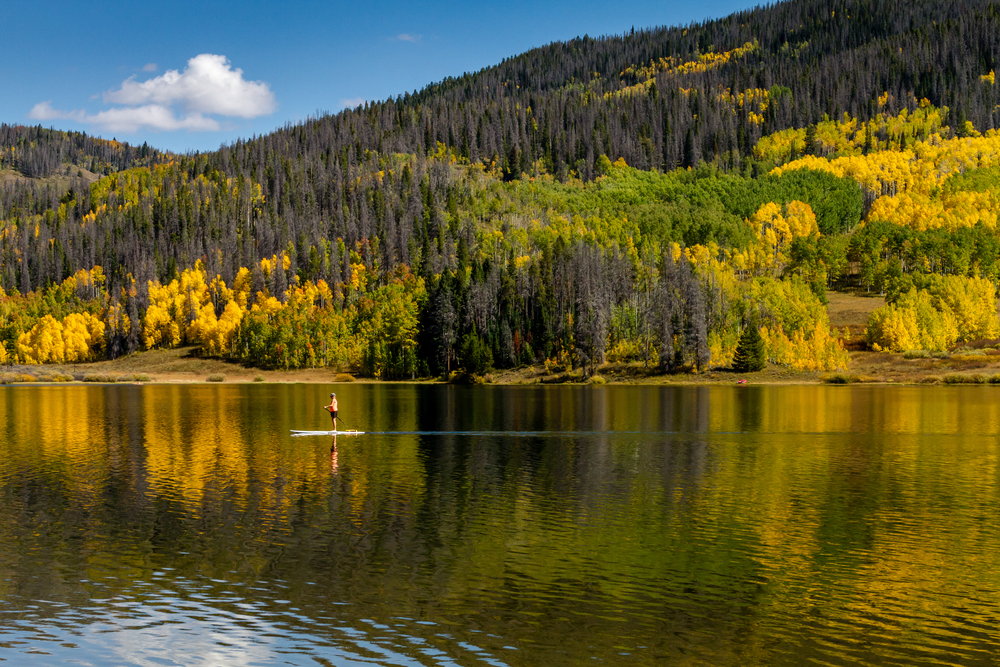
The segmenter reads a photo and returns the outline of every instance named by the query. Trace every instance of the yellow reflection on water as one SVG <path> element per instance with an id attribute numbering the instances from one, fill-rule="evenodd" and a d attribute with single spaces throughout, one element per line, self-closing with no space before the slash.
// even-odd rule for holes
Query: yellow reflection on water
<path id="1" fill-rule="evenodd" d="M 104 395 L 84 387 L 10 387 L 0 391 L 0 423 L 4 428 L 9 449 L 0 459 L 0 475 L 11 472 L 13 467 L 46 459 L 59 464 L 71 489 L 83 491 L 92 488 L 94 483 L 103 478 L 102 471 L 107 461 L 103 446 L 105 439 L 104 420 L 107 407 Z"/>
<path id="2" fill-rule="evenodd" d="M 155 494 L 178 495 L 190 506 L 196 508 L 202 503 L 207 483 L 221 485 L 241 501 L 247 500 L 249 470 L 242 424 L 246 408 L 240 394 L 224 387 L 212 386 L 200 387 L 162 386 L 145 388 L 143 397 L 144 419 L 144 438 L 150 487 Z"/>
<path id="3" fill-rule="evenodd" d="M 786 387 L 741 386 L 737 387 L 711 387 L 706 401 L 691 402 L 692 408 L 710 402 L 712 411 L 707 425 L 712 432 L 833 433 L 854 432 L 858 433 L 877 432 L 900 434 L 1000 434 L 1000 386 L 942 387 L 824 386 Z"/>

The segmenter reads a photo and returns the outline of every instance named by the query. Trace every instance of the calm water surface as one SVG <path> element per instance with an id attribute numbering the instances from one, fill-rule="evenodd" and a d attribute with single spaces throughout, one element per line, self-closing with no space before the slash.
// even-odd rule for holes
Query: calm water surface
<path id="1" fill-rule="evenodd" d="M 358 437 L 292 437 L 289 430 L 330 428 L 323 406 L 332 387 L 310 385 L 0 387 L 0 661 L 18 665 L 711 665 L 1000 664 L 1000 387 L 480 387 L 339 385 L 342 426 L 376 432 Z"/>

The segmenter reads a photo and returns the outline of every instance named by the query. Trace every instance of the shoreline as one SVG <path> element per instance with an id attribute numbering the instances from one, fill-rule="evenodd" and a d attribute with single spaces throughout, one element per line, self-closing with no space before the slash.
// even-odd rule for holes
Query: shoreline
<path id="1" fill-rule="evenodd" d="M 903 354 L 851 351 L 847 371 L 801 371 L 773 365 L 760 372 L 741 374 L 720 367 L 700 373 L 662 374 L 643 367 L 641 363 L 625 364 L 604 364 L 593 379 L 579 373 L 546 370 L 544 365 L 492 372 L 481 378 L 457 378 L 451 384 L 485 384 L 503 386 L 536 385 L 661 385 L 694 386 L 739 384 L 758 385 L 871 384 L 900 385 L 933 384 L 1000 384 L 1000 351 L 988 345 L 995 341 L 982 341 L 980 349 L 964 349 L 948 355 L 909 357 Z M 359 378 L 332 368 L 285 370 L 266 370 L 246 367 L 222 359 L 197 357 L 195 347 L 140 352 L 118 359 L 75 364 L 0 367 L 0 384 L 126 383 L 159 384 L 277 384 L 298 383 L 321 384 L 359 383 L 366 384 L 450 384 L 439 378 L 421 378 L 402 380 Z"/>

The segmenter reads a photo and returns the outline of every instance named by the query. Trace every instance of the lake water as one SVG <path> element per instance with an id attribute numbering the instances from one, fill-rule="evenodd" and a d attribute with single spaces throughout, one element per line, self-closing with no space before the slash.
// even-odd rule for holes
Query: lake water
<path id="1" fill-rule="evenodd" d="M 15 665 L 747 665 L 997 665 L 1000 638 L 1000 387 L 475 387 L 356 385 L 0 386 L 0 660 Z M 292 438 L 289 430 L 330 428 L 323 406 L 331 389 L 338 392 L 342 427 L 376 432 L 358 436 Z"/>

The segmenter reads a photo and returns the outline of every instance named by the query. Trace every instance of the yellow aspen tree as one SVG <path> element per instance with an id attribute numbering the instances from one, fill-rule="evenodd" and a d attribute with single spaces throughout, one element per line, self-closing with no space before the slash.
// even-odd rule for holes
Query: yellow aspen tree
<path id="1" fill-rule="evenodd" d="M 232 350 L 233 341 L 237 330 L 246 312 L 236 301 L 229 301 L 226 306 L 221 317 L 217 321 L 216 327 L 210 341 L 209 348 L 210 354 L 223 355 L 229 354 Z"/>
<path id="2" fill-rule="evenodd" d="M 953 315 L 957 329 L 957 340 L 962 341 L 997 338 L 1000 334 L 1000 325 L 997 315 L 995 286 L 988 279 L 977 277 L 947 276 L 935 276 L 927 290 L 934 298 L 934 304 L 937 309 L 943 311 L 947 310 Z"/>
<path id="3" fill-rule="evenodd" d="M 893 303 L 884 307 L 877 309 L 870 315 L 865 331 L 865 337 L 868 344 L 876 351 L 892 351 L 899 352 L 916 349 L 923 349 L 915 312 L 911 309 L 899 308 Z"/>
<path id="4" fill-rule="evenodd" d="M 186 330 L 186 339 L 192 343 L 201 343 L 205 349 L 213 334 L 218 322 L 215 312 L 215 308 L 213 304 L 209 303 L 200 308 L 196 317 L 191 321 Z"/>
<path id="5" fill-rule="evenodd" d="M 97 354 L 105 345 L 104 337 L 105 325 L 100 319 L 89 313 L 72 313 L 64 318 L 62 322 L 66 362 L 75 362 L 88 361 L 96 358 Z"/>
<path id="6" fill-rule="evenodd" d="M 757 236 L 759 252 L 749 248 L 744 262 L 756 276 L 767 273 L 777 276 L 781 274 L 788 260 L 786 254 L 788 249 L 795 238 L 819 233 L 816 217 L 810 206 L 802 201 L 790 201 L 783 207 L 773 201 L 763 204 L 748 222 Z"/>
<path id="7" fill-rule="evenodd" d="M 233 298 L 243 310 L 248 309 L 248 301 L 252 291 L 252 273 L 247 267 L 241 267 L 233 281 Z"/>
<path id="8" fill-rule="evenodd" d="M 166 308 L 161 303 L 153 302 L 148 307 L 145 314 L 142 334 L 144 348 L 149 349 L 157 347 L 174 347 L 180 343 L 180 333 Z"/>
<path id="9" fill-rule="evenodd" d="M 65 347 L 63 339 L 62 323 L 50 315 L 44 315 L 32 329 L 18 337 L 17 345 L 18 355 L 22 362 L 28 364 L 61 363 L 65 360 Z"/>

